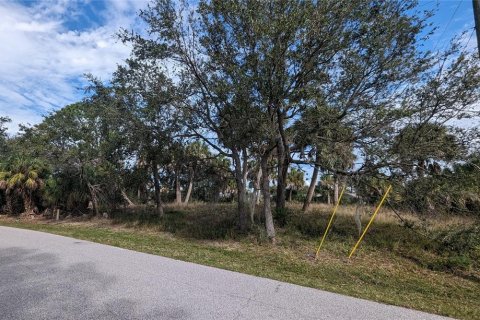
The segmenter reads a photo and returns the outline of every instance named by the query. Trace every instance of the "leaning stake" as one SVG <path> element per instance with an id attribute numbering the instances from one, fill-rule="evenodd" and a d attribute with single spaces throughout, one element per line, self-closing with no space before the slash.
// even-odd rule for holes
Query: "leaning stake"
<path id="1" fill-rule="evenodd" d="M 384 195 L 371 218 L 365 229 L 357 242 L 350 253 L 348 257 L 349 258 L 352 256 L 355 251 L 362 240 L 368 229 L 382 205 L 387 196 L 390 191 L 392 186 L 390 185 Z"/>
<path id="2" fill-rule="evenodd" d="M 324 234 L 323 236 L 316 252 L 315 259 L 317 259 L 320 249 L 325 239 L 331 225 L 334 217 L 338 208 L 340 202 L 342 198 L 345 188 L 345 186 L 343 186 L 342 190 L 337 202 L 330 219 Z"/>

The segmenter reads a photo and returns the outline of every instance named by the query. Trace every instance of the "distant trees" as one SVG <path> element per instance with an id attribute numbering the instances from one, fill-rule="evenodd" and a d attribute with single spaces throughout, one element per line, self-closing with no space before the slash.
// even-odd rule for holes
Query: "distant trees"
<path id="1" fill-rule="evenodd" d="M 90 203 L 95 214 L 99 216 L 101 204 L 107 204 L 108 210 L 114 208 L 116 203 L 121 202 L 120 195 L 125 156 L 124 131 L 120 115 L 115 107 L 116 101 L 108 94 L 98 89 L 96 94 L 87 101 L 70 105 L 45 118 L 43 122 L 36 126 L 26 130 L 16 143 L 23 148 L 20 157 L 40 159 L 49 166 L 51 176 L 47 189 L 50 193 L 53 202 L 66 210 L 77 212 L 85 211 Z"/>
<path id="2" fill-rule="evenodd" d="M 132 54 L 105 85 L 92 77 L 90 95 L 86 100 L 66 107 L 46 117 L 42 123 L 9 140 L 0 130 L 0 148 L 10 147 L 16 154 L 49 163 L 44 197 L 67 210 L 85 211 L 89 205 L 97 215 L 105 206 L 113 210 L 120 202 L 132 205 L 153 203 L 159 216 L 163 216 L 163 202 L 172 199 L 178 204 L 187 204 L 193 198 L 216 202 L 232 192 L 236 193 L 238 229 L 248 231 L 261 190 L 263 220 L 268 237 L 275 242 L 275 231 L 271 197 L 278 212 L 285 212 L 285 200 L 305 184 L 301 167 L 309 166 L 314 170 L 302 209 L 307 210 L 314 196 L 317 182 L 320 178 L 332 202 L 337 202 L 340 186 L 348 181 L 355 196 L 374 201 L 377 191 L 387 180 L 412 191 L 448 173 L 463 175 L 463 162 L 473 151 L 465 142 L 470 131 L 454 125 L 456 121 L 477 116 L 474 106 L 480 97 L 479 59 L 456 42 L 442 52 L 431 52 L 421 48 L 429 34 L 430 13 L 418 12 L 415 1 L 397 0 L 382 2 L 372 0 L 350 1 L 242 0 L 232 1 L 202 0 L 195 6 L 168 0 L 155 0 L 140 15 L 148 29 L 138 34 L 123 29 L 118 37 L 132 46 Z M 7 119 L 1 118 L 0 129 Z M 276 191 L 271 195 L 273 180 Z"/>
<path id="3" fill-rule="evenodd" d="M 8 117 L 0 117 L 0 158 L 4 158 L 6 156 L 7 150 L 7 139 L 8 137 L 6 131 L 7 131 L 6 124 L 11 121 Z"/>
<path id="4" fill-rule="evenodd" d="M 287 177 L 287 183 L 288 197 L 288 201 L 292 201 L 292 199 L 293 191 L 297 191 L 304 187 L 305 183 L 304 172 L 300 170 L 293 168 L 288 172 Z"/>
<path id="5" fill-rule="evenodd" d="M 400 190 L 401 197 L 398 202 L 401 207 L 414 212 L 432 215 L 439 212 L 463 214 L 470 213 L 477 213 L 480 209 L 480 170 L 478 156 L 476 156 L 463 163 L 456 164 L 451 167 L 442 167 L 434 162 L 430 163 L 425 169 L 422 168 L 421 174 L 415 179 L 409 180 Z"/>
<path id="6" fill-rule="evenodd" d="M 212 160 L 213 156 L 210 152 L 207 145 L 200 141 L 195 141 L 185 147 L 185 154 L 183 159 L 183 165 L 187 168 L 188 181 L 188 185 L 186 194 L 183 201 L 184 204 L 188 204 L 192 195 L 193 190 L 193 186 L 196 178 L 199 174 L 199 168 L 200 168 L 206 165 L 206 162 Z M 218 170 L 222 170 L 221 168 L 217 168 Z"/>

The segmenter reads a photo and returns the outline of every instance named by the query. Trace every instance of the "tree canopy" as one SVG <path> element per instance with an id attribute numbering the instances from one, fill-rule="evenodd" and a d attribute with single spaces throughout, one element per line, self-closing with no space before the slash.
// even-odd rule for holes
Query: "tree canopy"
<path id="1" fill-rule="evenodd" d="M 261 191 L 263 220 L 268 237 L 275 242 L 275 229 L 271 201 L 274 195 L 276 213 L 283 212 L 292 192 L 304 188 L 304 169 L 313 168 L 308 190 L 305 194 L 304 211 L 313 198 L 319 175 L 326 181 L 332 180 L 333 197 L 337 199 L 339 184 L 349 184 L 356 198 L 373 199 L 372 193 L 388 181 L 406 189 L 397 205 L 412 203 L 411 192 L 420 188 L 427 199 L 426 185 L 447 188 L 441 177 L 464 177 L 471 169 L 478 153 L 470 142 L 477 139 L 476 132 L 456 124 L 477 118 L 480 87 L 478 55 L 467 50 L 460 41 L 454 41 L 446 50 L 426 51 L 423 46 L 432 31 L 429 20 L 433 13 L 420 11 L 416 1 L 404 0 L 318 1 L 200 0 L 195 6 L 183 1 L 155 0 L 139 14 L 147 29 L 139 32 L 122 29 L 118 38 L 132 47 L 131 55 L 105 83 L 91 76 L 88 98 L 55 111 L 38 124 L 11 138 L 6 136 L 4 126 L 8 118 L 0 118 L 0 149 L 24 161 L 40 161 L 46 165 L 41 170 L 32 164 L 18 169 L 13 158 L 3 158 L 2 178 L 4 198 L 12 201 L 9 181 L 21 172 L 16 195 L 24 200 L 23 210 L 29 212 L 54 206 L 74 212 L 92 211 L 97 215 L 123 205 L 152 204 L 162 217 L 164 200 L 186 205 L 192 198 L 207 201 L 227 201 L 236 193 L 238 228 L 246 232 L 252 220 L 247 218 Z M 461 191 L 463 202 L 479 202 L 466 188 Z M 429 200 L 416 207 L 417 211 L 433 210 Z"/>

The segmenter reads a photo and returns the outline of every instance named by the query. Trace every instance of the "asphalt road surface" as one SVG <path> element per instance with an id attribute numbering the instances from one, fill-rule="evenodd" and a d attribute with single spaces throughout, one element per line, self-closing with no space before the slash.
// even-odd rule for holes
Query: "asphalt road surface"
<path id="1" fill-rule="evenodd" d="M 285 283 L 161 257 L 70 238 L 38 232 L 4 227 L 0 227 L 0 319 L 197 319 L 375 319 L 443 319 L 434 315 Z"/>

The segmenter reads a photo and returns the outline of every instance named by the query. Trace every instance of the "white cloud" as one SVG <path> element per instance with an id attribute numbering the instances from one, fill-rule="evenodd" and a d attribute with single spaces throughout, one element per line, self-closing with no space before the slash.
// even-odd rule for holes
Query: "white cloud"
<path id="1" fill-rule="evenodd" d="M 11 133 L 16 131 L 18 123 L 38 123 L 42 115 L 81 98 L 83 92 L 74 86 L 80 84 L 85 73 L 90 73 L 107 80 L 118 64 L 129 55 L 130 48 L 117 41 L 114 35 L 122 27 L 130 28 L 138 23 L 136 12 L 147 5 L 145 0 L 105 0 L 105 11 L 100 13 L 106 23 L 81 30 L 68 30 L 64 23 L 82 14 L 82 5 L 88 5 L 86 1 L 52 0 L 29 6 L 25 6 L 7 1 L 0 1 L 0 71 L 0 115 L 10 117 L 13 121 L 9 128 Z"/>

